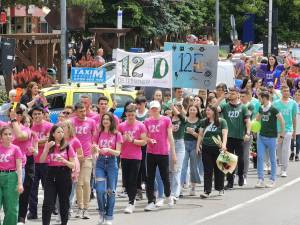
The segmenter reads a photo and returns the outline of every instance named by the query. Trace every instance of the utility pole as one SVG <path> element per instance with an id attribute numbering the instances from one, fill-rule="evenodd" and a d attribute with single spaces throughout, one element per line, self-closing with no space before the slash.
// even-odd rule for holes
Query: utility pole
<path id="1" fill-rule="evenodd" d="M 215 18 L 216 19 L 215 23 L 216 29 L 215 27 L 216 31 L 215 31 L 216 33 L 216 45 L 219 46 L 219 41 L 220 43 L 219 36 L 219 29 L 220 13 L 219 0 L 216 0 L 216 7 L 215 11 L 216 9 L 215 15 L 216 13 Z"/>
<path id="2" fill-rule="evenodd" d="M 273 20 L 272 22 L 273 15 L 272 17 L 273 13 L 273 0 L 269 0 L 269 12 L 268 27 L 268 55 L 271 55 L 272 53 L 272 26 Z"/>
<path id="3" fill-rule="evenodd" d="M 61 56 L 61 79 L 62 83 L 67 83 L 67 70 L 66 53 L 66 38 L 67 32 L 66 34 L 67 29 L 66 16 L 66 0 L 60 0 L 61 18 L 61 38 L 60 42 Z"/>

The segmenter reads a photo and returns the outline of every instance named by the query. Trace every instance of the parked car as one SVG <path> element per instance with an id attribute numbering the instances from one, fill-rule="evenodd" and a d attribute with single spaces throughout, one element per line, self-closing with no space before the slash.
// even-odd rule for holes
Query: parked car
<path id="1" fill-rule="evenodd" d="M 136 95 L 136 91 L 132 90 L 126 90 L 117 88 L 115 96 L 115 88 L 111 87 L 98 86 L 91 84 L 71 84 L 69 85 L 58 85 L 47 88 L 42 89 L 42 93 L 43 92 L 49 104 L 50 118 L 53 123 L 57 123 L 58 114 L 63 110 L 65 106 L 73 106 L 80 101 L 80 97 L 83 95 L 89 95 L 92 100 L 92 104 L 96 104 L 100 96 L 105 96 L 109 99 L 108 106 L 112 107 L 114 99 L 117 103 L 117 108 L 114 113 L 119 117 L 122 115 L 124 106 L 127 101 L 134 101 Z"/>

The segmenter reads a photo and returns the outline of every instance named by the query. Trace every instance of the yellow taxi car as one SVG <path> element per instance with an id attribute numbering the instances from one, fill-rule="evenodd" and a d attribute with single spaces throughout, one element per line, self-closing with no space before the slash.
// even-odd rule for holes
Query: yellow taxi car
<path id="1" fill-rule="evenodd" d="M 136 91 L 132 90 L 121 89 L 112 87 L 99 86 L 91 84 L 69 84 L 67 85 L 54 85 L 54 86 L 42 89 L 42 91 L 48 102 L 48 108 L 50 112 L 50 116 L 51 122 L 55 123 L 57 122 L 58 114 L 63 110 L 65 106 L 73 106 L 80 101 L 80 97 L 83 95 L 89 95 L 92 100 L 92 104 L 96 104 L 100 96 L 106 96 L 109 100 L 108 104 L 111 108 L 113 104 L 114 99 L 117 103 L 117 108 L 114 113 L 116 116 L 120 117 L 123 112 L 123 108 L 126 102 L 130 101 L 134 101 L 136 95 Z"/>

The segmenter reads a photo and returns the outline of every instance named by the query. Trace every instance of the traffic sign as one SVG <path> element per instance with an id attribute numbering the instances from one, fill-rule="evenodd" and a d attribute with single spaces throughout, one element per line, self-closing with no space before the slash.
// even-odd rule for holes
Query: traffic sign
<path id="1" fill-rule="evenodd" d="M 105 83 L 106 79 L 106 72 L 105 68 L 88 68 L 76 67 L 72 67 L 71 72 L 71 80 L 72 82 L 87 83 Z"/>

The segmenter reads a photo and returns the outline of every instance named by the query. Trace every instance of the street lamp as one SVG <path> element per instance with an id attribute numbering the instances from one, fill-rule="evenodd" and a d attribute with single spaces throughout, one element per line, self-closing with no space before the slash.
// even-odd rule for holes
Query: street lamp
<path id="1" fill-rule="evenodd" d="M 272 17 L 273 11 L 273 0 L 269 0 L 269 13 L 268 28 L 268 55 L 271 55 L 272 51 L 272 26 L 273 20 L 272 22 L 273 17 L 272 19 L 273 15 Z"/>

